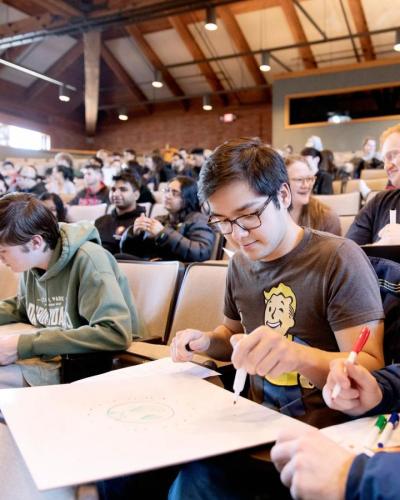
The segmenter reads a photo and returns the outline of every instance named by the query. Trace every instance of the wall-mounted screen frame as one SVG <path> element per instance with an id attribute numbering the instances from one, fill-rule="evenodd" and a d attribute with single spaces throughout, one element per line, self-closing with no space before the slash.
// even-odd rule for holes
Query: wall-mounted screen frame
<path id="1" fill-rule="evenodd" d="M 328 113 L 335 113 L 339 116 L 347 116 L 351 118 L 347 123 L 388 120 L 400 118 L 400 81 L 389 83 L 350 87 L 311 92 L 290 94 L 285 96 L 285 128 L 298 128 L 336 125 L 328 121 Z"/>

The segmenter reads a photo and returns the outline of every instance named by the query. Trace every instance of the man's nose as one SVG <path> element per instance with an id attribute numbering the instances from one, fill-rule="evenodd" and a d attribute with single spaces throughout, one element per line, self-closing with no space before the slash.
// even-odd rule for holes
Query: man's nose
<path id="1" fill-rule="evenodd" d="M 235 224 L 232 224 L 232 237 L 238 241 L 243 237 L 247 236 L 249 232 L 249 230 L 243 228 L 237 224 L 233 223 Z"/>

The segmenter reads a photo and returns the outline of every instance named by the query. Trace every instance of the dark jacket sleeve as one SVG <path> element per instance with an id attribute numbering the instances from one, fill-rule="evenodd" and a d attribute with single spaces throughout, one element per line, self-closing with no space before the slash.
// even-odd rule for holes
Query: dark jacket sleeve
<path id="1" fill-rule="evenodd" d="M 176 254 L 176 259 L 185 262 L 204 261 L 210 258 L 215 238 L 214 231 L 207 225 L 207 217 L 200 213 L 192 212 L 187 218 L 183 224 L 176 230 L 170 227 L 166 227 L 163 231 L 163 235 L 156 240 L 157 245 L 172 254 Z"/>
<path id="2" fill-rule="evenodd" d="M 368 457 L 364 454 L 356 456 L 350 469 L 346 486 L 345 500 L 396 500 L 399 498 L 400 486 L 400 476 L 398 471 L 400 470 L 400 453 L 382 453 L 377 453 L 372 457 Z"/>
<path id="3" fill-rule="evenodd" d="M 362 245 L 369 244 L 373 243 L 373 218 L 377 208 L 376 205 L 376 200 L 374 197 L 370 202 L 365 205 L 362 210 L 358 213 L 348 231 L 346 237 L 356 242 L 357 244 Z"/>
<path id="4" fill-rule="evenodd" d="M 400 364 L 392 364 L 380 370 L 373 372 L 373 374 L 377 381 L 382 391 L 383 397 L 381 402 L 374 408 L 368 412 L 365 416 L 371 415 L 375 415 L 383 413 L 389 413 L 400 410 Z"/>

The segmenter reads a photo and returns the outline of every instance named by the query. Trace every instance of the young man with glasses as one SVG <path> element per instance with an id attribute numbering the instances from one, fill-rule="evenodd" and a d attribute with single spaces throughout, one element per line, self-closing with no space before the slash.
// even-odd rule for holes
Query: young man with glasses
<path id="1" fill-rule="evenodd" d="M 390 244 L 400 244 L 400 173 L 400 124 L 399 124 L 384 131 L 381 136 L 382 154 L 385 169 L 393 189 L 378 193 L 357 215 L 346 236 L 360 245 L 377 243 L 381 239 Z M 396 224 L 390 224 L 390 210 L 396 210 Z"/>
<path id="2" fill-rule="evenodd" d="M 45 192 L 46 192 L 46 188 L 40 178 L 36 169 L 37 168 L 32 165 L 21 167 L 16 178 L 16 191 L 26 193 L 32 194 L 36 196 L 39 196 Z"/>
<path id="3" fill-rule="evenodd" d="M 286 169 L 282 158 L 273 150 L 254 140 L 236 140 L 220 145 L 203 167 L 199 183 L 199 197 L 209 211 L 211 223 L 239 248 L 229 265 L 223 323 L 210 332 L 189 329 L 178 332 L 170 347 L 174 361 L 190 361 L 194 352 L 202 352 L 219 359 L 232 360 L 235 368 L 245 368 L 250 375 L 250 395 L 254 400 L 277 410 L 283 407 L 285 413 L 318 426 L 330 425 L 340 417 L 324 405 L 320 391 L 326 380 L 331 360 L 345 356 L 351 349 L 363 325 L 368 325 L 373 333 L 357 361 L 372 371 L 383 366 L 382 342 L 383 330 L 383 313 L 377 280 L 367 258 L 359 248 L 350 241 L 298 226 L 290 216 L 291 196 Z M 232 465 L 226 458 L 191 464 L 182 469 L 170 492 L 171 499 L 196 498 L 248 498 L 271 490 L 270 476 L 254 477 L 255 465 L 248 462 L 239 466 L 246 472 L 232 478 Z"/>

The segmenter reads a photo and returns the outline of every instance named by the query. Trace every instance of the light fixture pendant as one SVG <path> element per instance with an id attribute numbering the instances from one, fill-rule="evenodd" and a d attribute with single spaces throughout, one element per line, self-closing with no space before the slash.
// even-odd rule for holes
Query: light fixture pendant
<path id="1" fill-rule="evenodd" d="M 126 108 L 121 108 L 118 112 L 118 116 L 119 120 L 123 121 L 127 121 L 129 117 L 128 116 Z"/>
<path id="2" fill-rule="evenodd" d="M 63 85 L 59 86 L 59 100 L 63 102 L 69 102 L 70 100 L 70 93 L 66 85 Z"/>
<path id="3" fill-rule="evenodd" d="M 395 33 L 395 43 L 393 47 L 395 51 L 400 52 L 400 29 L 397 29 Z"/>
<path id="4" fill-rule="evenodd" d="M 205 111 L 211 111 L 213 108 L 212 103 L 211 105 L 211 100 L 210 95 L 204 95 L 203 98 L 202 109 Z"/>
<path id="5" fill-rule="evenodd" d="M 209 31 L 214 31 L 218 29 L 216 14 L 215 7 L 207 7 L 206 13 L 206 17 L 205 28 Z"/>
<path id="6" fill-rule="evenodd" d="M 154 79 L 152 82 L 152 86 L 155 88 L 162 88 L 163 86 L 162 76 L 160 71 L 158 70 L 155 71 Z"/>
<path id="7" fill-rule="evenodd" d="M 261 63 L 259 67 L 259 69 L 263 72 L 267 72 L 271 70 L 271 68 L 269 60 L 269 53 L 265 51 L 264 50 L 261 54 Z"/>

